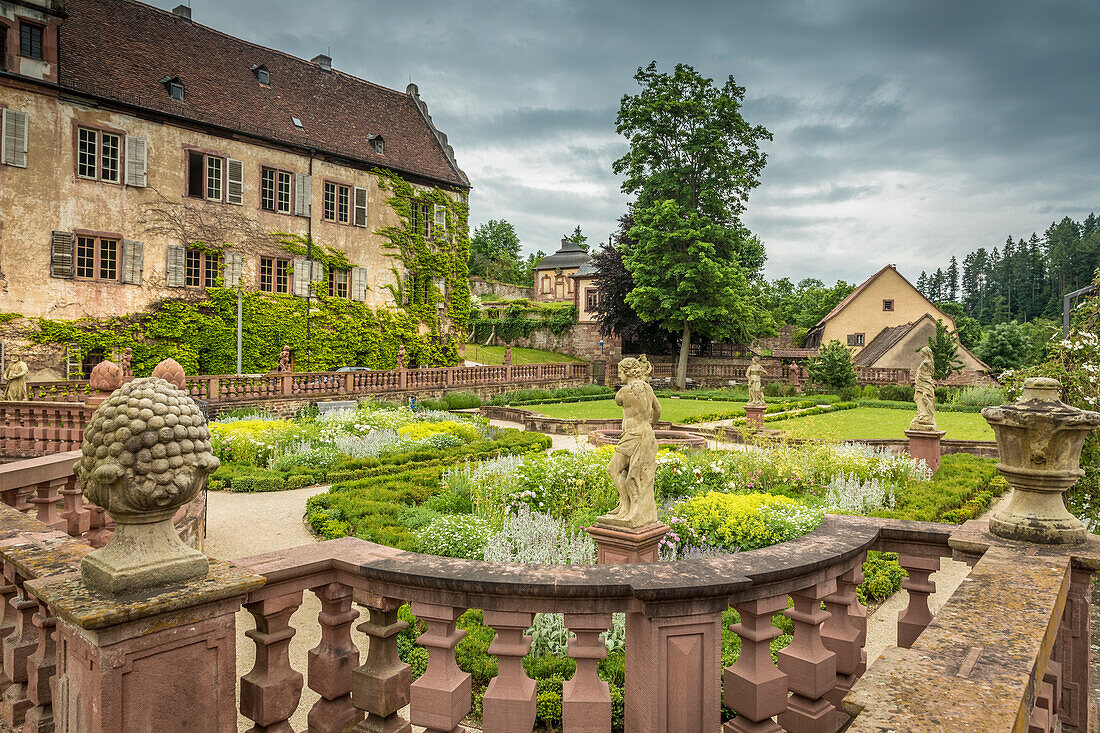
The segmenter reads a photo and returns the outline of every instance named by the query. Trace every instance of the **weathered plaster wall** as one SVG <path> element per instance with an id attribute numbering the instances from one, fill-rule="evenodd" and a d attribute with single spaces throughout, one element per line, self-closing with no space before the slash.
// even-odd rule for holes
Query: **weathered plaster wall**
<path id="1" fill-rule="evenodd" d="M 28 315 L 70 319 L 138 312 L 164 297 L 205 297 L 202 288 L 166 288 L 167 245 L 183 243 L 176 236 L 149 231 L 157 209 L 170 211 L 190 205 L 208 216 L 217 213 L 254 220 L 267 232 L 278 230 L 305 235 L 309 223 L 306 218 L 260 210 L 260 168 L 267 166 L 296 173 L 309 174 L 310 160 L 306 155 L 200 131 L 172 126 L 5 84 L 0 87 L 0 104 L 29 114 L 28 168 L 0 166 L 0 312 L 20 312 Z M 391 192 L 381 190 L 378 175 L 317 159 L 313 160 L 312 225 L 314 240 L 344 252 L 352 265 L 369 268 L 368 303 L 376 307 L 393 301 L 387 286 L 395 281 L 390 267 L 395 261 L 381 248 L 385 239 L 374 232 L 383 227 L 401 224 L 398 215 L 385 203 Z M 52 230 L 102 232 L 145 244 L 142 285 L 50 278 L 50 236 Z M 76 129 L 80 124 L 145 137 L 148 145 L 148 188 L 141 188 L 76 178 Z M 189 148 L 244 161 L 244 206 L 212 202 L 186 197 L 186 152 Z M 328 180 L 368 189 L 367 228 L 322 220 L 324 180 Z M 274 243 L 245 249 L 228 248 L 243 253 L 243 281 L 246 287 L 257 288 L 260 255 L 293 257 Z"/>
<path id="2" fill-rule="evenodd" d="M 574 281 L 572 277 L 579 268 L 544 270 L 535 272 L 535 288 L 537 301 L 544 302 L 572 301 L 574 297 Z"/>
<path id="3" fill-rule="evenodd" d="M 893 269 L 887 269 L 837 315 L 825 324 L 821 345 L 835 339 L 846 345 L 848 334 L 864 333 L 864 347 L 871 342 L 884 328 L 915 322 L 926 313 L 942 320 L 951 330 L 955 330 L 955 323 L 951 318 L 934 307 L 911 285 Z M 894 301 L 894 311 L 883 311 L 883 302 L 886 298 Z M 854 348 L 853 355 L 857 354 L 862 348 Z"/>
<path id="4" fill-rule="evenodd" d="M 929 338 L 935 335 L 935 322 L 926 319 L 919 324 L 897 344 L 876 361 L 874 365 L 877 368 L 898 368 L 917 369 L 922 359 L 916 350 L 929 344 Z M 964 370 L 984 371 L 985 367 L 965 348 L 959 347 L 958 352 L 958 359 L 963 363 Z"/>
<path id="5" fill-rule="evenodd" d="M 533 287 L 523 287 L 484 279 L 477 276 L 469 277 L 470 292 L 472 297 L 489 296 L 507 299 L 533 299 Z"/>

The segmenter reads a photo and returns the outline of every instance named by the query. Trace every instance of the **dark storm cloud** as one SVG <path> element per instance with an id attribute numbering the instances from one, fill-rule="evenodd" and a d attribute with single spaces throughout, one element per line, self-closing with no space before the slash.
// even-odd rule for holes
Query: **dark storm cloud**
<path id="1" fill-rule="evenodd" d="M 598 2 L 567 0 L 416 2 L 390 3 L 356 0 L 193 0 L 195 21 L 308 58 L 331 49 L 336 67 L 395 89 L 415 80 L 473 183 L 471 222 L 504 217 L 513 222 L 529 250 L 549 248 L 578 223 L 593 241 L 605 240 L 626 204 L 610 165 L 626 148 L 613 129 L 619 98 L 635 90 L 635 69 L 655 58 L 663 70 L 684 61 L 720 82 L 731 73 L 747 90 L 744 115 L 774 132 L 761 185 L 751 196 L 746 222 L 768 245 L 768 275 L 859 281 L 890 261 L 912 277 L 964 252 L 1038 230 L 1064 215 L 1081 217 L 1100 205 L 1100 145 L 1095 144 L 1100 98 L 1095 89 L 1100 59 L 1100 3 L 1093 0 L 1001 1 L 778 0 L 770 2 Z M 179 0 L 158 1 L 166 9 Z"/>

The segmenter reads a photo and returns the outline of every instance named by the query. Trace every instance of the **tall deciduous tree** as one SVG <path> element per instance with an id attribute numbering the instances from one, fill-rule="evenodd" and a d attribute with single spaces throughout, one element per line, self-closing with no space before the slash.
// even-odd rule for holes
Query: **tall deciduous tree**
<path id="1" fill-rule="evenodd" d="M 808 373 L 812 381 L 825 385 L 835 391 L 856 385 L 856 376 L 851 351 L 838 340 L 834 339 L 819 348 L 817 356 L 807 360 L 806 365 Z"/>
<path id="2" fill-rule="evenodd" d="M 521 243 L 512 224 L 503 219 L 489 221 L 479 225 L 470 237 L 469 260 L 469 274 L 520 285 L 531 285 L 530 281 L 524 281 L 524 269 L 519 257 Z"/>
<path id="3" fill-rule="evenodd" d="M 635 74 L 641 93 L 623 96 L 617 120 L 617 131 L 628 139 L 629 151 L 614 163 L 614 172 L 623 176 L 622 191 L 635 195 L 633 241 L 622 256 L 636 283 L 626 300 L 642 319 L 681 334 L 676 384 L 685 387 L 688 352 L 693 332 L 712 338 L 747 338 L 766 326 L 769 317 L 750 297 L 748 275 L 763 262 L 762 246 L 739 222 L 751 190 L 756 187 L 767 158 L 758 145 L 772 136 L 763 126 L 752 126 L 740 115 L 745 89 L 736 85 L 731 75 L 720 88 L 686 64 L 678 64 L 671 74 L 659 72 L 655 61 Z M 742 264 L 742 256 L 760 262 Z"/>

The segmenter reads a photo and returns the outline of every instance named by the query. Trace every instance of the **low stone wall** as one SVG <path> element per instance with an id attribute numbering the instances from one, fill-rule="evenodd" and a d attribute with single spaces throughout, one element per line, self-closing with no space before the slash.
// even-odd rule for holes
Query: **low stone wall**
<path id="1" fill-rule="evenodd" d="M 484 279 L 478 276 L 471 276 L 469 280 L 470 293 L 472 297 L 487 296 L 509 299 L 534 299 L 534 286 L 525 287 Z"/>
<path id="2" fill-rule="evenodd" d="M 948 439 L 942 439 L 941 444 L 941 455 L 947 455 L 963 453 L 983 458 L 998 458 L 997 445 L 995 441 L 983 441 Z M 849 444 L 857 443 L 874 447 L 888 447 L 897 455 L 908 451 L 908 439 L 862 439 L 840 441 Z M 784 444 L 801 445 L 818 442 L 812 439 L 786 438 L 782 436 L 779 430 L 766 429 L 756 435 L 754 439 L 762 439 Z M 726 442 L 737 443 L 745 443 L 742 431 L 733 427 L 723 427 L 713 431 L 717 438 Z M 691 426 L 676 425 L 677 429 L 691 430 Z"/>
<path id="3" fill-rule="evenodd" d="M 622 422 L 621 418 L 604 418 L 594 419 L 572 418 L 557 418 L 544 415 L 534 410 L 515 407 L 486 405 L 480 408 L 480 414 L 486 418 L 512 422 L 522 423 L 525 430 L 547 434 L 568 435 L 587 435 L 596 430 L 620 430 Z M 656 428 L 664 430 L 691 430 L 683 426 L 675 426 L 667 421 L 658 421 Z"/>
<path id="4" fill-rule="evenodd" d="M 600 336 L 598 325 L 594 323 L 577 323 L 565 334 L 558 336 L 546 330 L 535 330 L 531 336 L 517 339 L 512 346 L 550 351 L 566 354 L 590 361 L 603 362 L 609 359 L 616 364 L 623 356 L 618 338 Z M 604 345 L 600 347 L 601 339 Z"/>

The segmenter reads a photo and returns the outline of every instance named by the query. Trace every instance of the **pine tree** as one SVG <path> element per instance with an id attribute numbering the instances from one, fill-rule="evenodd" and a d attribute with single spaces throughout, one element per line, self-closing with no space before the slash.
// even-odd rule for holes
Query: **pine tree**
<path id="1" fill-rule="evenodd" d="M 957 334 L 950 332 L 941 319 L 937 319 L 935 333 L 928 340 L 928 344 L 933 353 L 934 361 L 934 371 L 935 379 L 940 380 L 945 379 L 952 374 L 961 371 L 964 365 L 958 358 L 958 343 Z"/>
<path id="2" fill-rule="evenodd" d="M 959 269 L 956 257 L 952 256 L 946 273 L 947 277 L 948 300 L 954 302 L 958 302 L 959 277 Z"/>
<path id="3" fill-rule="evenodd" d="M 929 294 L 928 289 L 929 281 L 928 274 L 924 271 L 922 271 L 917 281 L 917 288 L 926 298 Z"/>

